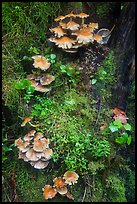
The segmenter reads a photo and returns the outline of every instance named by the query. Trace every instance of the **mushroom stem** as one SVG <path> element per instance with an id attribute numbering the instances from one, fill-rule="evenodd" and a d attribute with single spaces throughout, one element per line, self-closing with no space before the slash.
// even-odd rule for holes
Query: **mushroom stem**
<path id="1" fill-rule="evenodd" d="M 37 124 L 35 125 L 30 122 L 28 122 L 32 127 L 37 127 L 41 125 L 39 124 Z"/>
<path id="2" fill-rule="evenodd" d="M 84 23 L 84 18 L 82 18 L 82 26 Z"/>

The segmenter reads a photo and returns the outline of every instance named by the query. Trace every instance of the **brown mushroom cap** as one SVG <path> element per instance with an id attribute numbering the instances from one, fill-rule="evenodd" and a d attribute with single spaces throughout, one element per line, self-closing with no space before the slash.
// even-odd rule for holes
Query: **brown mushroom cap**
<path id="1" fill-rule="evenodd" d="M 31 79 L 30 82 L 31 82 L 31 86 L 35 88 L 39 83 L 33 79 Z"/>
<path id="2" fill-rule="evenodd" d="M 81 26 L 79 24 L 73 21 L 69 21 L 67 24 L 67 29 L 74 30 L 79 30 L 77 29 Z"/>
<path id="3" fill-rule="evenodd" d="M 23 152 L 23 153 L 28 151 L 30 149 L 29 144 L 30 144 L 29 141 L 26 141 L 22 143 L 23 144 L 18 145 L 18 149 Z"/>
<path id="4" fill-rule="evenodd" d="M 68 28 L 67 27 L 67 24 L 62 22 L 60 22 L 59 25 L 64 29 Z"/>
<path id="5" fill-rule="evenodd" d="M 51 90 L 51 89 L 48 88 L 43 86 L 40 84 L 39 85 L 35 87 L 35 91 L 43 92 L 47 92 Z"/>
<path id="6" fill-rule="evenodd" d="M 55 37 L 56 36 L 60 37 L 66 34 L 62 29 L 62 28 L 58 26 L 59 27 L 57 27 L 50 29 L 50 31 L 55 33 Z"/>
<path id="7" fill-rule="evenodd" d="M 28 116 L 30 117 L 25 118 L 21 125 L 22 127 L 26 125 L 26 123 L 27 123 L 33 119 L 33 116 Z"/>
<path id="8" fill-rule="evenodd" d="M 17 145 L 17 147 L 22 144 L 23 144 L 23 139 L 22 141 L 21 137 L 17 139 L 16 139 L 14 143 L 16 147 Z"/>
<path id="9" fill-rule="evenodd" d="M 23 160 L 28 162 L 30 160 L 26 157 L 26 153 L 22 153 L 20 150 L 19 153 L 18 159 L 23 159 Z"/>
<path id="10" fill-rule="evenodd" d="M 76 35 L 77 35 L 77 40 L 80 45 L 82 42 L 82 44 L 86 44 L 90 42 L 93 42 L 94 38 L 93 40 L 93 34 L 91 32 L 91 28 L 85 28 L 81 29 L 77 31 L 74 33 L 71 34 Z"/>
<path id="11" fill-rule="evenodd" d="M 43 152 L 44 148 L 43 144 L 41 140 L 34 140 L 34 144 L 33 147 L 34 151 L 39 152 Z"/>
<path id="12" fill-rule="evenodd" d="M 33 148 L 32 148 L 26 152 L 26 157 L 31 161 L 38 161 L 39 159 L 36 155 L 35 150 L 34 152 Z"/>
<path id="13" fill-rule="evenodd" d="M 49 185 L 45 185 L 43 189 L 42 187 L 43 193 L 43 195 L 45 199 L 53 199 L 51 198 L 55 197 L 56 193 L 57 195 L 57 190 L 51 186 Z"/>
<path id="14" fill-rule="evenodd" d="M 31 162 L 31 164 L 34 168 L 39 169 L 43 169 L 47 167 L 49 163 L 48 161 L 43 161 L 39 160 L 35 162 Z"/>
<path id="15" fill-rule="evenodd" d="M 27 74 L 27 79 L 32 80 L 32 79 L 36 79 L 37 74 L 29 74 L 28 76 Z"/>
<path id="16" fill-rule="evenodd" d="M 72 46 L 72 44 L 75 44 L 75 40 L 73 40 L 66 36 L 64 36 L 58 39 L 56 39 L 55 43 L 57 43 L 55 44 L 59 46 L 57 47 L 60 47 L 64 49 L 70 49 Z"/>
<path id="17" fill-rule="evenodd" d="M 49 148 L 50 140 L 45 138 L 41 138 L 41 142 L 43 143 L 43 148 L 44 150 L 48 148 Z"/>
<path id="18" fill-rule="evenodd" d="M 53 20 L 58 21 L 65 19 L 64 18 L 66 17 L 64 16 L 59 16 L 55 19 Z"/>
<path id="19" fill-rule="evenodd" d="M 51 160 L 51 155 L 53 154 L 53 150 L 49 148 L 47 149 L 46 149 L 44 153 L 44 157 L 49 160 L 50 158 Z"/>
<path id="20" fill-rule="evenodd" d="M 89 23 L 88 27 L 90 27 L 94 29 L 98 29 L 98 23 L 91 23 L 93 22 Z"/>
<path id="21" fill-rule="evenodd" d="M 65 187 L 60 188 L 56 188 L 58 193 L 62 195 L 66 194 L 68 190 L 67 187 L 63 186 Z"/>
<path id="22" fill-rule="evenodd" d="M 79 176 L 76 172 L 70 171 L 68 171 L 64 174 L 63 179 L 65 179 L 65 183 L 71 185 L 75 183 L 77 183 L 77 181 L 79 177 Z"/>
<path id="23" fill-rule="evenodd" d="M 61 188 L 67 185 L 68 184 L 66 184 L 64 179 L 60 177 L 56 177 L 53 181 L 54 182 L 54 186 L 60 188 Z"/>
<path id="24" fill-rule="evenodd" d="M 37 55 L 32 57 L 34 60 L 33 66 L 36 68 L 40 68 L 40 69 L 45 71 L 46 70 L 51 66 L 49 65 L 51 65 L 45 57 L 40 55 Z"/>
<path id="25" fill-rule="evenodd" d="M 44 76 L 40 79 L 40 83 L 43 85 L 48 85 L 53 81 L 55 80 L 55 77 L 49 74 L 47 74 L 43 75 Z"/>
<path id="26" fill-rule="evenodd" d="M 89 15 L 85 13 L 82 13 L 75 15 L 80 18 L 85 18 L 89 17 Z"/>
<path id="27" fill-rule="evenodd" d="M 78 16 L 72 13 L 68 13 L 70 14 L 65 15 L 65 18 L 73 17 L 77 17 Z"/>
<path id="28" fill-rule="evenodd" d="M 39 132 L 37 132 L 34 138 L 34 140 L 36 140 L 40 139 L 44 137 L 43 133 Z"/>

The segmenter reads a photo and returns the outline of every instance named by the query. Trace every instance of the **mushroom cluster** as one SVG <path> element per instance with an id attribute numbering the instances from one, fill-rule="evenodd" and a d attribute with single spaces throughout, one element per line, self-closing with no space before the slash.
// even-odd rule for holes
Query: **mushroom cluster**
<path id="1" fill-rule="evenodd" d="M 45 57 L 40 55 L 37 55 L 32 57 L 32 59 L 34 59 L 33 67 L 34 66 L 36 68 L 41 70 L 41 73 L 39 74 L 31 74 L 27 75 L 27 79 L 31 82 L 31 86 L 35 88 L 35 91 L 43 92 L 47 92 L 51 90 L 51 89 L 46 86 L 48 85 L 55 80 L 55 77 L 47 73 L 43 73 L 42 71 L 44 71 L 45 72 L 50 66 L 51 65 Z"/>
<path id="2" fill-rule="evenodd" d="M 89 17 L 89 15 L 85 13 L 73 14 L 75 13 L 69 13 L 68 15 L 62 16 L 57 17 L 55 20 L 58 24 L 57 27 L 51 28 L 50 29 L 51 32 L 54 33 L 54 37 L 49 38 L 49 41 L 54 42 L 58 47 L 63 49 L 64 51 L 73 53 L 76 52 L 77 52 L 77 48 L 81 47 L 81 46 L 89 44 L 91 42 L 92 44 L 95 40 L 98 44 L 99 43 L 102 41 L 102 36 L 96 33 L 96 31 L 98 28 L 98 23 L 95 23 L 91 22 L 88 24 L 87 25 L 84 21 L 84 19 Z"/>
<path id="3" fill-rule="evenodd" d="M 54 179 L 53 180 L 54 184 L 53 186 L 49 185 L 45 185 L 44 188 L 42 188 L 44 198 L 47 200 L 47 199 L 51 199 L 58 193 L 63 196 L 65 196 L 69 198 L 70 199 L 74 200 L 74 198 L 72 194 L 68 191 L 67 185 L 71 185 L 77 183 L 77 181 L 79 177 L 79 175 L 75 172 L 71 171 L 67 171 L 63 176 L 64 177 L 57 177 Z"/>
<path id="4" fill-rule="evenodd" d="M 30 163 L 34 168 L 39 169 L 43 169 L 47 167 L 51 158 L 51 156 L 53 153 L 52 149 L 49 148 L 50 140 L 44 137 L 44 135 L 40 132 L 36 132 L 35 130 L 31 130 L 25 135 L 23 139 L 20 136 L 19 138 L 15 140 L 15 145 L 19 150 L 19 156 L 18 158 Z"/>

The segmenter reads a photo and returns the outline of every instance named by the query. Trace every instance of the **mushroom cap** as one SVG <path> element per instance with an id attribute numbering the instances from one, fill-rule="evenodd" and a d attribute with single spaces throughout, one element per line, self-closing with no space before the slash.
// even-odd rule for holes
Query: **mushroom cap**
<path id="1" fill-rule="evenodd" d="M 43 133 L 39 132 L 37 132 L 34 138 L 34 140 L 36 140 L 40 139 L 44 137 Z"/>
<path id="2" fill-rule="evenodd" d="M 56 177 L 53 181 L 54 182 L 54 186 L 60 188 L 61 188 L 67 185 L 68 184 L 66 184 L 64 179 L 60 177 Z"/>
<path id="3" fill-rule="evenodd" d="M 43 85 L 48 85 L 53 81 L 55 80 L 55 77 L 49 74 L 46 74 L 40 79 L 40 83 Z"/>
<path id="4" fill-rule="evenodd" d="M 36 132 L 36 130 L 31 130 L 26 134 L 29 136 L 34 136 Z"/>
<path id="5" fill-rule="evenodd" d="M 32 79 L 36 79 L 37 74 L 29 74 L 28 76 L 27 74 L 27 79 L 32 80 Z"/>
<path id="6" fill-rule="evenodd" d="M 56 36 L 60 37 L 66 34 L 62 29 L 62 28 L 58 26 L 59 27 L 57 27 L 50 29 L 50 31 L 55 33 L 55 37 Z"/>
<path id="7" fill-rule="evenodd" d="M 58 21 L 65 19 L 64 18 L 66 17 L 64 16 L 59 16 L 53 20 Z"/>
<path id="8" fill-rule="evenodd" d="M 99 42 L 98 43 L 102 40 L 102 36 L 101 36 L 97 34 L 96 33 L 93 37 L 95 41 Z"/>
<path id="9" fill-rule="evenodd" d="M 126 115 L 126 113 L 120 109 L 118 108 L 114 108 L 113 111 L 114 114 L 117 115 L 121 114 Z"/>
<path id="10" fill-rule="evenodd" d="M 39 169 L 43 169 L 47 167 L 49 163 L 48 161 L 43 161 L 39 160 L 35 162 L 32 162 L 30 163 L 34 168 Z"/>
<path id="11" fill-rule="evenodd" d="M 57 38 L 55 44 L 56 42 L 56 46 L 57 44 L 59 48 L 60 47 L 64 49 L 68 49 L 66 48 L 70 49 L 72 46 L 72 44 L 75 44 L 75 40 L 73 40 L 66 36 L 64 36 L 62 37 L 58 39 Z"/>
<path id="12" fill-rule="evenodd" d="M 23 152 L 23 153 L 28 151 L 30 149 L 29 144 L 30 144 L 29 141 L 26 141 L 24 142 L 18 146 L 18 149 Z"/>
<path id="13" fill-rule="evenodd" d="M 63 49 L 65 52 L 74 53 L 78 52 L 77 51 L 77 49 L 72 49 L 66 50 L 68 49 Z"/>
<path id="14" fill-rule="evenodd" d="M 59 24 L 63 29 L 67 28 L 67 24 L 62 22 L 59 23 Z"/>
<path id="15" fill-rule="evenodd" d="M 25 161 L 29 161 L 27 157 L 26 158 L 26 153 L 22 153 L 19 149 L 19 154 L 18 159 L 23 159 Z"/>
<path id="16" fill-rule="evenodd" d="M 16 139 L 14 143 L 16 147 L 17 145 L 17 147 L 22 144 L 23 144 L 23 139 L 22 141 L 21 137 L 17 139 Z"/>
<path id="17" fill-rule="evenodd" d="M 34 152 L 33 148 L 32 148 L 26 152 L 26 157 L 31 161 L 38 161 L 39 159 L 36 155 L 35 150 Z"/>
<path id="18" fill-rule="evenodd" d="M 57 195 L 57 190 L 51 186 L 49 185 L 45 185 L 43 189 L 42 188 L 43 192 L 43 195 L 46 200 L 49 199 L 53 199 L 51 198 L 55 197 L 56 193 Z"/>
<path id="19" fill-rule="evenodd" d="M 82 13 L 75 15 L 80 18 L 85 18 L 89 17 L 89 15 L 85 13 Z"/>
<path id="20" fill-rule="evenodd" d="M 46 88 L 48 87 L 42 86 L 40 83 L 39 85 L 35 87 L 35 91 L 43 92 L 47 92 L 51 90 L 52 89 Z"/>
<path id="21" fill-rule="evenodd" d="M 45 138 L 41 138 L 40 140 L 42 141 L 44 150 L 48 148 L 49 148 L 50 140 Z"/>
<path id="22" fill-rule="evenodd" d="M 67 18 L 72 17 L 76 17 L 78 16 L 72 13 L 70 13 L 66 15 L 65 14 L 65 18 L 69 17 Z"/>
<path id="23" fill-rule="evenodd" d="M 26 125 L 26 123 L 27 123 L 33 119 L 33 116 L 28 116 L 30 117 L 25 118 L 21 125 L 22 127 Z"/>
<path id="24" fill-rule="evenodd" d="M 53 150 L 49 148 L 47 149 L 46 149 L 44 153 L 44 157 L 49 160 L 50 158 L 51 160 L 51 155 L 53 154 Z"/>
<path id="25" fill-rule="evenodd" d="M 67 187 L 63 186 L 65 187 L 59 188 L 57 188 L 57 192 L 62 195 L 66 194 L 68 190 Z"/>
<path id="26" fill-rule="evenodd" d="M 93 22 L 89 23 L 88 27 L 95 29 L 98 29 L 98 23 L 91 23 Z"/>
<path id="27" fill-rule="evenodd" d="M 79 24 L 73 21 L 69 21 L 67 24 L 67 29 L 74 30 L 79 30 L 77 29 L 81 26 Z"/>
<path id="28" fill-rule="evenodd" d="M 34 144 L 33 147 L 34 151 L 39 152 L 43 152 L 44 148 L 44 146 L 41 140 L 34 140 Z"/>
<path id="29" fill-rule="evenodd" d="M 45 57 L 40 55 L 37 55 L 32 57 L 34 60 L 33 66 L 36 68 L 40 68 L 40 69 L 45 71 L 46 70 L 51 66 L 49 65 L 51 65 Z"/>
<path id="30" fill-rule="evenodd" d="M 77 181 L 79 177 L 79 176 L 76 172 L 70 171 L 68 171 L 64 174 L 63 179 L 65 179 L 65 183 L 71 185 L 75 183 L 77 183 Z"/>
<path id="31" fill-rule="evenodd" d="M 31 86 L 35 88 L 39 83 L 33 79 L 30 80 Z"/>

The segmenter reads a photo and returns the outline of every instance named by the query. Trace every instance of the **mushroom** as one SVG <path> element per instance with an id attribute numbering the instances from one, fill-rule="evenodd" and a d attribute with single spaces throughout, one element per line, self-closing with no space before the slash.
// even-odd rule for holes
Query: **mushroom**
<path id="1" fill-rule="evenodd" d="M 33 148 L 36 152 L 44 152 L 42 151 L 46 149 L 42 141 L 43 140 L 36 140 L 35 138 Z"/>
<path id="2" fill-rule="evenodd" d="M 56 46 L 57 44 L 59 48 L 60 47 L 64 49 L 68 49 L 66 48 L 70 49 L 71 48 L 74 43 L 75 45 L 75 40 L 73 40 L 66 36 L 64 36 L 58 39 L 56 39 L 55 44 L 56 42 Z"/>
<path id="3" fill-rule="evenodd" d="M 45 185 L 44 188 L 42 188 L 44 198 L 47 200 L 48 199 L 53 199 L 51 198 L 55 197 L 56 193 L 57 195 L 57 190 L 51 186 L 49 185 Z"/>
<path id="4" fill-rule="evenodd" d="M 68 171 L 64 174 L 63 179 L 65 179 L 65 183 L 71 185 L 75 183 L 77 183 L 77 181 L 79 177 L 79 176 L 76 172 L 70 171 Z"/>
<path id="5" fill-rule="evenodd" d="M 23 152 L 19 151 L 19 156 L 18 157 L 19 159 L 23 159 L 23 160 L 28 162 L 30 160 L 26 157 L 26 153 L 21 153 Z"/>
<path id="6" fill-rule="evenodd" d="M 35 60 L 34 61 L 33 66 L 36 68 L 40 68 L 40 69 L 45 71 L 46 70 L 50 67 L 51 64 L 47 62 L 49 61 L 45 58 L 45 57 L 40 55 L 36 55 L 36 56 L 31 57 Z"/>
<path id="7" fill-rule="evenodd" d="M 33 79 L 30 80 L 31 86 L 35 88 L 39 83 L 37 82 Z"/>
<path id="8" fill-rule="evenodd" d="M 56 22 L 61 20 L 61 21 L 66 17 L 64 16 L 59 16 L 55 19 L 54 19 Z"/>
<path id="9" fill-rule="evenodd" d="M 21 137 L 17 139 L 16 139 L 14 143 L 16 147 L 17 145 L 17 147 L 22 144 L 23 144 L 23 139 L 22 141 Z"/>
<path id="10" fill-rule="evenodd" d="M 68 28 L 67 27 L 67 24 L 62 22 L 60 22 L 59 25 L 64 29 Z"/>
<path id="11" fill-rule="evenodd" d="M 79 24 L 73 21 L 69 21 L 67 24 L 67 29 L 69 29 L 73 31 L 74 30 L 78 30 L 80 26 Z"/>
<path id="12" fill-rule="evenodd" d="M 55 80 L 55 77 L 49 74 L 46 74 L 40 79 L 40 83 L 43 85 L 48 85 L 53 81 Z"/>
<path id="13" fill-rule="evenodd" d="M 69 192 L 68 192 L 64 195 L 70 199 L 74 200 L 74 196 Z"/>
<path id="14" fill-rule="evenodd" d="M 44 150 L 48 148 L 49 148 L 49 146 L 50 142 L 49 139 L 43 138 L 41 138 L 41 140 L 43 144 L 43 148 Z"/>
<path id="15" fill-rule="evenodd" d="M 51 90 L 51 89 L 48 88 L 43 86 L 40 84 L 39 85 L 35 87 L 35 91 L 43 92 L 47 92 Z"/>
<path id="16" fill-rule="evenodd" d="M 84 23 L 84 18 L 90 17 L 89 16 L 89 15 L 85 13 L 82 13 L 75 15 L 80 18 L 82 18 L 82 26 Z"/>
<path id="17" fill-rule="evenodd" d="M 93 22 L 89 23 L 88 27 L 95 29 L 98 29 L 98 23 L 91 23 Z"/>
<path id="18" fill-rule="evenodd" d="M 66 34 L 62 29 L 62 28 L 58 26 L 59 27 L 57 27 L 50 29 L 50 31 L 55 33 L 55 37 L 56 36 L 60 37 L 65 35 Z"/>
<path id="19" fill-rule="evenodd" d="M 72 21 L 72 17 L 74 17 L 74 18 L 78 16 L 72 13 L 70 13 L 66 15 L 65 18 L 70 18 L 70 21 Z"/>
<path id="20" fill-rule="evenodd" d="M 67 185 L 65 182 L 65 180 L 61 177 L 57 177 L 53 180 L 54 184 L 54 188 L 55 187 L 61 188 Z"/>
<path id="21" fill-rule="evenodd" d="M 68 190 L 67 187 L 63 186 L 65 187 L 60 188 L 56 188 L 58 193 L 62 195 L 66 194 Z"/>
<path id="22" fill-rule="evenodd" d="M 53 150 L 49 148 L 45 150 L 43 158 L 44 156 L 46 159 L 47 160 L 51 159 L 51 155 L 53 154 Z"/>
<path id="23" fill-rule="evenodd" d="M 23 152 L 23 153 L 28 151 L 30 148 L 28 145 L 30 144 L 29 141 L 26 141 L 22 143 L 23 144 L 18 145 L 18 149 Z"/>
<path id="24" fill-rule="evenodd" d="M 79 30 L 74 33 L 71 34 L 78 36 L 77 37 L 78 44 L 79 43 L 86 44 L 90 42 L 93 42 L 93 35 L 90 31 L 92 30 L 89 28 L 85 28 L 80 30 Z"/>
<path id="25" fill-rule="evenodd" d="M 44 161 L 38 160 L 40 161 L 32 162 L 31 163 L 31 164 L 34 168 L 39 169 L 43 169 L 47 167 L 49 163 L 47 160 L 46 162 Z"/>
<path id="26" fill-rule="evenodd" d="M 40 139 L 44 137 L 43 133 L 39 132 L 37 132 L 34 138 L 34 141 Z"/>
<path id="27" fill-rule="evenodd" d="M 38 74 L 29 74 L 28 76 L 27 74 L 27 79 L 32 80 L 32 79 L 36 79 L 37 75 Z"/>
<path id="28" fill-rule="evenodd" d="M 33 116 L 28 116 L 30 117 L 25 118 L 21 125 L 21 127 L 25 126 L 26 124 L 26 123 L 30 122 L 33 118 Z"/>
<path id="29" fill-rule="evenodd" d="M 95 41 L 97 41 L 99 44 L 101 40 L 102 42 L 102 36 L 101 36 L 97 34 L 96 33 L 93 37 Z"/>
<path id="30" fill-rule="evenodd" d="M 26 157 L 31 161 L 38 161 L 39 159 L 36 155 L 34 150 L 33 149 L 32 147 L 31 149 L 26 152 Z"/>

